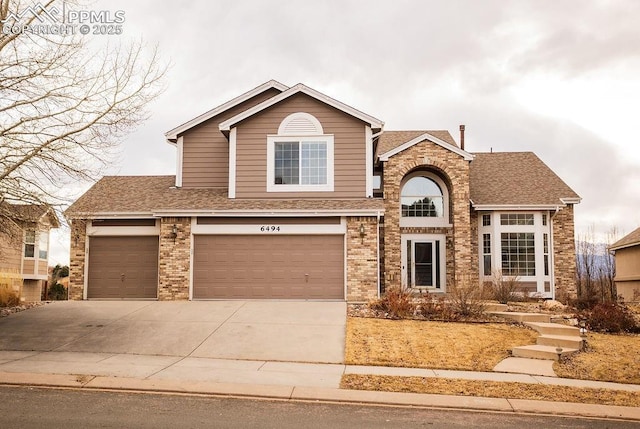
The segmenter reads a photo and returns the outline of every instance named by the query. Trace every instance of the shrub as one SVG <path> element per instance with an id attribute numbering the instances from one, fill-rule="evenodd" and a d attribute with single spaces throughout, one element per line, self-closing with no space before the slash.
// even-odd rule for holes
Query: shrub
<path id="1" fill-rule="evenodd" d="M 454 312 L 451 304 L 446 301 L 445 297 L 436 297 L 431 294 L 427 293 L 420 296 L 417 306 L 417 312 L 427 319 L 434 319 L 446 321 L 454 321 L 458 319 L 458 315 Z"/>
<path id="2" fill-rule="evenodd" d="M 20 304 L 20 299 L 19 294 L 14 291 L 10 286 L 2 284 L 0 287 L 0 307 L 7 307 L 16 306 Z"/>
<path id="3" fill-rule="evenodd" d="M 467 280 L 463 280 L 457 282 L 449 288 L 449 298 L 453 311 L 460 316 L 465 318 L 472 317 L 479 317 L 483 315 L 485 311 L 485 307 L 482 297 L 482 289 L 478 286 L 474 286 Z"/>
<path id="4" fill-rule="evenodd" d="M 597 297 L 593 296 L 587 297 L 588 296 L 583 296 L 569 301 L 569 305 L 580 311 L 588 310 L 592 309 L 598 305 L 600 301 Z"/>
<path id="5" fill-rule="evenodd" d="M 382 311 L 388 314 L 391 318 L 398 319 L 405 318 L 414 314 L 416 307 L 411 292 L 400 288 L 401 287 L 390 287 L 382 296 L 382 297 L 369 304 L 372 309 Z"/>
<path id="6" fill-rule="evenodd" d="M 518 286 L 518 277 L 504 277 L 501 271 L 494 272 L 494 274 L 490 286 L 493 298 L 501 304 L 508 304 L 508 302 L 515 301 L 519 298 L 516 293 Z"/>
<path id="7" fill-rule="evenodd" d="M 640 328 L 632 312 L 626 306 L 615 303 L 599 303 L 590 310 L 582 312 L 579 316 L 585 318 L 588 326 L 592 331 L 607 333 L 634 332 L 639 332 Z"/>
<path id="8" fill-rule="evenodd" d="M 61 284 L 60 283 L 56 283 L 48 289 L 47 294 L 47 298 L 50 300 L 66 300 L 67 298 L 67 289 Z"/>

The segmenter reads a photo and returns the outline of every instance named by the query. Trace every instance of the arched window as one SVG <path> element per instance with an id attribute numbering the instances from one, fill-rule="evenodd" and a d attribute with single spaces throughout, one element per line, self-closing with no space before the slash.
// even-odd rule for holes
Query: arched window
<path id="1" fill-rule="evenodd" d="M 411 176 L 403 183 L 400 196 L 401 214 L 401 226 L 443 226 L 448 224 L 448 196 L 447 189 L 444 183 L 440 178 L 433 174 L 425 172 L 421 172 Z"/>
<path id="2" fill-rule="evenodd" d="M 444 217 L 444 208 L 443 193 L 438 184 L 433 180 L 426 177 L 419 176 L 411 178 L 403 187 L 401 195 L 402 217 Z"/>

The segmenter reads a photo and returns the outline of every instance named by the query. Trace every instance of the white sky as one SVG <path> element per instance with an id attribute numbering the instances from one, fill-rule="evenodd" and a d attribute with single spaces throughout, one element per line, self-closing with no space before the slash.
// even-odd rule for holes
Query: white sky
<path id="1" fill-rule="evenodd" d="M 584 199 L 576 208 L 576 230 L 579 235 L 591 228 L 602 235 L 615 226 L 623 235 L 640 226 L 640 132 L 637 128 L 640 109 L 640 0 L 490 1 L 319 0 L 315 1 L 218 0 L 179 2 L 160 0 L 99 0 L 89 7 L 94 10 L 126 11 L 123 36 L 92 36 L 125 41 L 142 38 L 150 45 L 158 44 L 163 59 L 173 64 L 167 79 L 168 90 L 150 106 L 152 118 L 122 142 L 121 156 L 112 166 L 110 175 L 175 174 L 175 149 L 163 141 L 166 131 L 272 78 L 290 86 L 300 82 L 385 121 L 385 129 L 447 129 L 458 140 L 458 124 L 466 124 L 466 149 L 470 151 L 533 151 Z M 68 263 L 68 230 L 61 230 L 52 237 L 52 263 Z"/>

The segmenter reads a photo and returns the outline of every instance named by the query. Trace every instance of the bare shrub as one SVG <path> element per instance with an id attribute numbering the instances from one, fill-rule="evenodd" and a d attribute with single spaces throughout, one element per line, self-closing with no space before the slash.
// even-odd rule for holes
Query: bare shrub
<path id="1" fill-rule="evenodd" d="M 0 284 L 0 307 L 9 307 L 16 306 L 20 304 L 20 298 L 17 292 L 14 291 L 12 287 L 4 284 Z"/>
<path id="2" fill-rule="evenodd" d="M 449 287 L 449 298 L 453 311 L 460 316 L 465 318 L 482 316 L 485 311 L 485 305 L 482 296 L 482 289 L 477 285 L 473 285 L 471 281 L 468 278 L 464 277 Z"/>
<path id="3" fill-rule="evenodd" d="M 501 304 L 508 304 L 509 302 L 516 301 L 520 298 L 517 294 L 518 282 L 519 284 L 518 278 L 514 276 L 503 276 L 502 271 L 498 270 L 493 273 L 490 289 L 491 290 L 493 299 L 497 300 Z"/>
<path id="4" fill-rule="evenodd" d="M 594 306 L 590 310 L 581 312 L 579 316 L 585 319 L 587 324 L 591 330 L 605 333 L 636 332 L 640 331 L 640 327 L 633 314 L 626 306 L 610 302 L 599 303 Z"/>
<path id="5" fill-rule="evenodd" d="M 378 299 L 370 303 L 369 305 L 371 309 L 386 312 L 392 319 L 400 319 L 409 317 L 414 315 L 416 308 L 411 292 L 409 290 L 394 286 L 387 289 L 383 295 Z"/>
<path id="6" fill-rule="evenodd" d="M 424 293 L 417 300 L 417 312 L 426 319 L 433 320 L 433 319 L 447 321 L 454 321 L 459 318 L 452 306 L 450 302 L 448 302 L 444 296 L 435 296 L 429 293 Z"/>

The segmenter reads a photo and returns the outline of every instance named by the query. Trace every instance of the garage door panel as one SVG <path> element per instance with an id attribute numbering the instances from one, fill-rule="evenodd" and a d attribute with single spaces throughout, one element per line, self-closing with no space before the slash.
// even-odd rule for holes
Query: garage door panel
<path id="1" fill-rule="evenodd" d="M 89 242 L 88 281 L 87 294 L 88 298 L 156 298 L 157 294 L 158 272 L 158 237 L 148 236 L 141 237 L 135 236 L 125 237 L 90 237 Z"/>
<path id="2" fill-rule="evenodd" d="M 299 236 L 264 236 L 238 235 L 198 236 L 194 236 L 194 298 L 239 298 L 322 299 L 344 299 L 344 237 L 339 235 Z M 205 269 L 205 267 L 215 267 L 215 269 Z"/>

